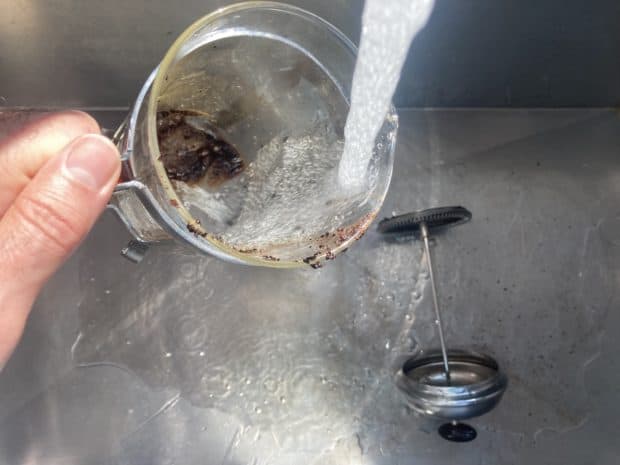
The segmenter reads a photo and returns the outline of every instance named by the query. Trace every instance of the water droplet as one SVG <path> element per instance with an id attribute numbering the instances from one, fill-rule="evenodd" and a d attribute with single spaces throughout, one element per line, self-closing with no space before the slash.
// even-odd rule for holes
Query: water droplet
<path id="1" fill-rule="evenodd" d="M 126 345 L 131 345 L 131 341 L 130 340 L 126 340 Z"/>
<path id="2" fill-rule="evenodd" d="M 256 407 L 255 410 L 255 411 L 257 414 L 261 414 L 262 413 L 262 409 L 260 407 Z"/>
<path id="3" fill-rule="evenodd" d="M 280 399 L 279 399 L 282 404 L 285 404 L 286 402 L 286 398 L 283 396 L 281 396 Z"/>
<path id="4" fill-rule="evenodd" d="M 240 392 L 239 395 L 239 397 L 244 397 L 244 393 L 242 392 Z"/>
<path id="5" fill-rule="evenodd" d="M 278 382 L 271 378 L 267 378 L 264 382 L 263 385 L 264 387 L 267 391 L 272 393 L 276 391 L 278 387 Z"/>
<path id="6" fill-rule="evenodd" d="M 134 410 L 130 408 L 129 410 L 128 408 L 128 414 L 133 414 L 134 412 Z"/>
<path id="7" fill-rule="evenodd" d="M 246 385 L 250 385 L 252 381 L 250 380 L 252 379 L 247 378 L 249 379 L 246 379 L 245 383 Z"/>
<path id="8" fill-rule="evenodd" d="M 170 358 L 172 355 L 172 353 L 170 352 L 166 352 L 165 355 L 166 358 Z"/>
<path id="9" fill-rule="evenodd" d="M 95 277 L 90 277 L 90 282 L 95 282 Z"/>
<path id="10" fill-rule="evenodd" d="M 405 318 L 407 321 L 411 320 L 411 316 L 408 312 L 406 315 L 405 313 Z"/>
<path id="11" fill-rule="evenodd" d="M 104 291 L 106 295 L 112 294 L 110 293 L 112 292 L 108 289 L 107 289 Z"/>
<path id="12" fill-rule="evenodd" d="M 200 357 L 204 357 L 205 356 L 205 352 L 204 351 L 200 351 L 199 354 Z"/>
<path id="13" fill-rule="evenodd" d="M 416 300 L 420 299 L 421 297 L 421 293 L 418 291 L 416 290 L 412 292 L 412 297 Z"/>
<path id="14" fill-rule="evenodd" d="M 321 376 L 320 379 L 322 384 L 326 384 L 327 382 L 327 378 L 325 376 Z"/>
<path id="15" fill-rule="evenodd" d="M 388 340 L 390 339 L 386 340 L 385 345 L 385 349 L 388 350 L 390 349 L 390 340 Z"/>
<path id="16" fill-rule="evenodd" d="M 202 426 L 201 429 L 201 431 L 206 431 L 207 429 L 207 427 L 206 426 Z"/>
<path id="17" fill-rule="evenodd" d="M 231 389 L 231 385 L 229 384 L 228 383 L 225 387 L 227 391 L 230 391 Z"/>

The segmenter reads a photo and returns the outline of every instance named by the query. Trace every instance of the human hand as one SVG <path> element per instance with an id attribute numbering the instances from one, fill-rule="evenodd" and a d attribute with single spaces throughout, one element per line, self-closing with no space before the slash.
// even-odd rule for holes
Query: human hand
<path id="1" fill-rule="evenodd" d="M 84 113 L 72 111 L 48 115 L 23 128 L 0 142 L 0 369 L 5 364 L 20 338 L 32 304 L 44 284 L 81 242 L 105 207 L 118 180 L 120 172 L 120 157 L 114 145 L 100 134 L 99 126 L 94 119 Z"/>

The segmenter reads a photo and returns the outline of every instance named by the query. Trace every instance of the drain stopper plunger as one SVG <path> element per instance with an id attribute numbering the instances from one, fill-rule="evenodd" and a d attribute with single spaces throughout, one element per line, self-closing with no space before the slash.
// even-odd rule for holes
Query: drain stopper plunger
<path id="1" fill-rule="evenodd" d="M 471 212 L 462 207 L 442 207 L 415 212 L 384 219 L 377 225 L 380 233 L 390 233 L 407 232 L 420 234 L 423 240 L 431 285 L 435 314 L 435 319 L 438 330 L 443 361 L 445 378 L 448 385 L 450 384 L 450 369 L 443 328 L 441 313 L 438 300 L 429 243 L 429 230 L 435 230 L 449 226 L 454 226 L 469 221 L 472 217 Z"/>
<path id="2" fill-rule="evenodd" d="M 426 416 L 447 421 L 439 427 L 438 432 L 444 439 L 457 442 L 466 442 L 475 439 L 476 433 L 474 428 L 458 421 L 482 415 L 495 407 L 500 400 L 507 386 L 507 378 L 500 370 L 496 361 L 490 357 L 476 352 L 447 350 L 444 336 L 443 327 L 430 251 L 429 238 L 431 231 L 464 223 L 471 219 L 471 213 L 463 207 L 442 207 L 406 214 L 385 219 L 379 223 L 378 230 L 382 233 L 412 233 L 423 240 L 428 267 L 435 312 L 435 318 L 441 346 L 441 354 L 436 352 L 410 357 L 403 365 L 396 378 L 397 385 L 406 396 L 409 405 L 419 413 Z"/>

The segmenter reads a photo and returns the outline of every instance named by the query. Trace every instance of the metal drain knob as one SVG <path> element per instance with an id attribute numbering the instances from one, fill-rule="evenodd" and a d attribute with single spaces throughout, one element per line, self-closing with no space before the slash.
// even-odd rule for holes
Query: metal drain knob
<path id="1" fill-rule="evenodd" d="M 464 423 L 450 422 L 441 425 L 438 429 L 438 432 L 441 437 L 452 442 L 469 442 L 474 440 L 477 436 L 476 430 L 471 426 Z"/>

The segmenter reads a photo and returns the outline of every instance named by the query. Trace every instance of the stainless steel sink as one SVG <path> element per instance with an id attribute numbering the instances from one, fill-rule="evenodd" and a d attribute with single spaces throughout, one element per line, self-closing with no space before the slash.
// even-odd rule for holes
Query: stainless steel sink
<path id="1" fill-rule="evenodd" d="M 517 0 L 467 2 L 439 0 L 427 27 L 414 41 L 395 99 L 396 106 L 463 108 L 427 110 L 402 108 L 393 182 L 380 217 L 436 206 L 461 204 L 473 212 L 473 221 L 436 238 L 433 250 L 449 348 L 469 348 L 493 355 L 511 382 L 498 408 L 472 422 L 478 437 L 472 444 L 451 444 L 436 434 L 439 425 L 412 412 L 394 382 L 393 372 L 406 356 L 437 346 L 432 303 L 421 244 L 404 240 L 388 241 L 372 229 L 355 246 L 322 269 L 284 271 L 236 266 L 201 256 L 187 255 L 171 246 L 153 248 L 139 266 L 126 261 L 118 253 L 131 237 L 111 213 L 105 213 L 81 248 L 47 286 L 37 301 L 18 350 L 0 375 L 0 464 L 366 465 L 457 464 L 462 465 L 579 464 L 616 465 L 620 447 L 615 435 L 620 426 L 620 338 L 620 116 L 616 110 L 586 108 L 617 105 L 620 98 L 618 1 L 607 0 L 585 9 L 580 2 L 545 0 L 532 9 Z M 99 2 L 23 0 L 5 3 L 0 19 L 0 138 L 33 113 L 7 113 L 6 107 L 82 107 L 92 112 L 105 128 L 115 128 L 127 114 L 127 107 L 176 35 L 195 19 L 229 2 L 217 0 Z M 328 20 L 354 39 L 359 35 L 362 0 L 290 0 Z M 566 110 L 523 110 L 518 107 L 562 107 Z M 469 107 L 508 106 L 497 110 Z"/>
<path id="2" fill-rule="evenodd" d="M 436 238 L 434 251 L 447 335 L 453 347 L 475 348 L 494 355 L 510 379 L 510 386 L 497 410 L 472 422 L 479 437 L 468 445 L 449 444 L 436 433 L 437 424 L 410 412 L 393 381 L 393 369 L 400 356 L 436 346 L 429 286 L 420 242 L 388 241 L 372 230 L 348 252 L 319 270 L 274 270 L 236 266 L 201 256 L 184 255 L 172 247 L 156 248 L 137 266 L 118 254 L 130 236 L 111 214 L 105 214 L 77 253 L 53 279 L 38 300 L 19 348 L 0 376 L 0 463 L 105 464 L 427 464 L 616 463 L 620 448 L 614 436 L 619 424 L 620 340 L 615 336 L 620 326 L 620 119 L 614 110 L 402 110 L 393 182 L 381 216 L 435 206 L 462 204 L 473 212 L 472 222 Z M 124 111 L 95 112 L 104 126 L 113 127 L 124 117 Z"/>

